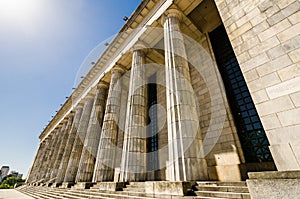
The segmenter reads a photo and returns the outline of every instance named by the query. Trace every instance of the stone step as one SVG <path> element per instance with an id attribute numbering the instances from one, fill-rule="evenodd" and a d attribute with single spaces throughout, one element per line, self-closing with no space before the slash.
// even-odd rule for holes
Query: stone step
<path id="1" fill-rule="evenodd" d="M 196 195 L 199 196 L 204 197 L 202 196 L 207 197 L 216 197 L 223 198 L 240 199 L 250 199 L 250 194 L 248 193 L 240 193 L 228 192 L 212 191 L 195 191 Z"/>
<path id="2" fill-rule="evenodd" d="M 145 182 L 130 182 L 126 183 L 126 186 L 139 187 L 145 187 L 146 183 L 145 185 Z"/>
<path id="3" fill-rule="evenodd" d="M 63 195 L 64 198 L 81 199 L 86 199 L 90 198 L 90 195 L 82 193 L 75 193 L 70 191 L 64 194 Z"/>
<path id="4" fill-rule="evenodd" d="M 33 194 L 35 198 L 48 199 L 53 199 L 54 197 L 45 196 L 44 193 L 32 192 L 30 192 L 32 196 Z"/>
<path id="5" fill-rule="evenodd" d="M 129 185 L 134 185 L 141 186 L 145 186 L 145 182 L 129 182 Z"/>
<path id="6" fill-rule="evenodd" d="M 117 193 L 120 193 L 118 194 L 125 195 L 133 196 L 142 197 L 149 197 L 153 195 L 148 195 L 144 192 L 129 191 L 121 191 Z"/>
<path id="7" fill-rule="evenodd" d="M 44 188 L 37 187 L 35 188 L 28 188 L 26 191 L 26 193 L 28 193 L 32 195 L 37 195 L 42 198 L 48 198 L 46 199 L 53 198 L 51 199 L 56 198 L 63 198 L 59 196 L 60 194 L 61 193 L 57 193 L 53 192 L 52 194 L 51 190 Z"/>
<path id="8" fill-rule="evenodd" d="M 223 186 L 246 186 L 247 188 L 247 185 L 245 181 L 233 182 L 228 182 L 212 181 L 197 181 L 197 183 L 196 181 L 197 185 L 208 185 Z"/>
<path id="9" fill-rule="evenodd" d="M 85 197 L 83 198 L 96 199 L 113 199 L 115 198 L 108 195 L 103 195 L 105 194 L 101 195 L 96 195 L 88 193 L 80 193 L 68 192 L 66 195 L 80 196 L 81 198 Z"/>
<path id="10" fill-rule="evenodd" d="M 41 197 L 37 196 L 34 194 L 33 193 L 22 190 L 22 191 L 19 192 L 26 194 L 24 195 L 26 195 L 30 196 L 36 199 L 43 199 Z"/>
<path id="11" fill-rule="evenodd" d="M 78 194 L 88 195 L 89 197 L 94 196 L 104 197 L 105 199 L 105 197 L 108 198 L 112 198 L 107 196 L 109 195 L 109 194 L 98 192 L 100 191 L 96 192 L 88 190 L 73 190 L 71 191 L 71 190 L 66 193 L 67 194 L 80 195 Z"/>
<path id="12" fill-rule="evenodd" d="M 63 199 L 63 197 L 58 194 L 50 192 L 43 192 L 45 193 L 41 193 L 44 197 L 49 199 L 51 198 L 54 199 L 52 198 L 59 199 Z"/>
<path id="13" fill-rule="evenodd" d="M 48 199 L 52 198 L 53 199 L 53 198 L 57 199 L 61 199 L 64 197 L 62 197 L 58 194 L 50 192 L 46 191 L 48 192 L 39 192 L 37 191 L 33 193 L 38 194 L 39 194 L 43 197 Z"/>
<path id="14" fill-rule="evenodd" d="M 83 197 L 86 198 L 90 198 L 88 199 L 92 198 L 107 199 L 113 199 L 113 198 L 108 196 L 104 196 L 94 195 L 86 193 L 80 193 L 69 192 L 63 196 L 67 196 L 69 195 L 73 196 L 77 196 L 83 198 Z"/>
<path id="15" fill-rule="evenodd" d="M 195 199 L 223 199 L 225 198 L 214 197 L 210 197 L 200 196 L 196 196 L 192 198 Z M 182 198 L 185 199 L 186 199 L 186 197 Z"/>
<path id="16" fill-rule="evenodd" d="M 129 191 L 137 192 L 141 192 L 145 193 L 145 188 L 137 188 L 133 187 L 135 188 L 129 187 L 125 187 L 127 188 L 123 188 L 123 191 L 131 192 Z"/>
<path id="17" fill-rule="evenodd" d="M 197 190 L 198 191 L 213 191 L 230 192 L 245 193 L 249 193 L 249 191 L 247 187 L 241 186 L 219 186 L 203 185 L 199 186 L 199 185 L 195 187 Z"/>
<path id="18" fill-rule="evenodd" d="M 72 190 L 73 193 L 83 193 L 88 194 L 94 197 L 95 196 L 106 196 L 112 198 L 121 198 L 119 199 L 126 198 L 138 198 L 142 199 L 149 198 L 148 196 L 145 196 L 145 193 L 126 192 L 122 191 L 110 192 L 105 191 L 107 192 L 100 191 L 102 192 L 90 190 Z"/>

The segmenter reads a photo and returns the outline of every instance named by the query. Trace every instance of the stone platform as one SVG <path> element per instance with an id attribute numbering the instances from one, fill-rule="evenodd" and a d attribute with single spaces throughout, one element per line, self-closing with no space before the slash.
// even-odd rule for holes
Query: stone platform
<path id="1" fill-rule="evenodd" d="M 300 194 L 300 171 L 274 171 L 272 172 L 253 172 L 248 173 L 249 179 L 247 182 L 252 199 L 260 199 L 265 198 L 280 199 L 287 198 L 285 199 L 295 198 L 299 198 Z"/>

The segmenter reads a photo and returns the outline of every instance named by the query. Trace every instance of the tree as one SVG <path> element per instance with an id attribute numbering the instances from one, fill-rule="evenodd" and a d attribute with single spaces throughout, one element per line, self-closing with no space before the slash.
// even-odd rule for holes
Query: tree
<path id="1" fill-rule="evenodd" d="M 2 183 L 1 185 L 0 183 L 0 189 L 9 189 L 14 188 L 10 186 L 10 185 Z"/>
<path id="2" fill-rule="evenodd" d="M 1 189 L 8 189 L 13 188 L 16 183 L 17 183 L 23 182 L 26 181 L 21 178 L 13 177 L 9 177 L 5 179 L 0 186 Z"/>

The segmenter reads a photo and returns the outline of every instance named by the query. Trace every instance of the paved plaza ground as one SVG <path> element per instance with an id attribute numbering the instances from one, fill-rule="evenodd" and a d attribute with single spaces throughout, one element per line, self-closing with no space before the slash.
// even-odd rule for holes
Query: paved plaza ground
<path id="1" fill-rule="evenodd" d="M 19 191 L 12 189 L 0 189 L 0 199 L 33 199 L 33 198 L 28 196 L 24 194 L 19 192 Z"/>

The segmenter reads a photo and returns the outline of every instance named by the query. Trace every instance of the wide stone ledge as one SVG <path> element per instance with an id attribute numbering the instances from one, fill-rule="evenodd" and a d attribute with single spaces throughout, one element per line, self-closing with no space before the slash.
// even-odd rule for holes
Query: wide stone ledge
<path id="1" fill-rule="evenodd" d="M 122 190 L 125 185 L 123 182 L 97 182 L 92 188 L 94 189 L 106 191 L 118 191 Z"/>
<path id="2" fill-rule="evenodd" d="M 252 199 L 262 199 L 266 198 L 279 199 L 287 199 L 298 198 L 300 194 L 300 171 L 282 171 L 260 172 L 252 172 L 248 173 L 249 178 L 246 182 Z"/>
<path id="3" fill-rule="evenodd" d="M 298 171 L 277 171 L 259 172 L 250 172 L 248 173 L 249 179 L 300 179 L 300 170 L 296 170 Z"/>
<path id="4" fill-rule="evenodd" d="M 192 182 L 182 182 L 184 181 L 179 182 L 161 181 L 146 181 L 145 184 L 145 190 L 146 194 L 157 195 L 171 195 L 182 196 L 187 195 L 188 191 L 192 188 Z"/>

